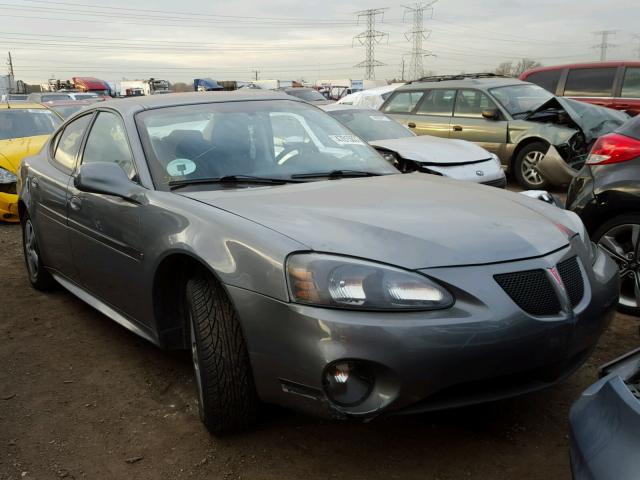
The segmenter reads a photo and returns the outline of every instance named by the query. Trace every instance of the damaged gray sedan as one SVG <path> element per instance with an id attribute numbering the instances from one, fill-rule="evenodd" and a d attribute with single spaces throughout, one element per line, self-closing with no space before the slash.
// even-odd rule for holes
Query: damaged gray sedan
<path id="1" fill-rule="evenodd" d="M 64 122 L 38 154 L 23 161 L 19 173 L 19 203 L 27 275 L 34 288 L 45 290 L 57 283 L 127 329 L 162 347 L 191 350 L 200 417 L 212 433 L 224 433 L 246 428 L 255 421 L 260 400 L 336 418 L 360 418 L 433 410 L 494 400 L 542 389 L 568 377 L 588 358 L 617 304 L 618 277 L 616 264 L 592 244 L 579 218 L 573 213 L 504 190 L 417 173 L 401 174 L 362 140 L 324 112 L 300 100 L 268 91 L 147 96 L 95 104 Z"/>
<path id="2" fill-rule="evenodd" d="M 528 189 L 543 189 L 562 182 L 556 177 L 548 178 L 539 173 L 538 164 L 547 156 L 558 158 L 571 169 L 579 168 L 584 162 L 592 144 L 599 136 L 614 131 L 629 118 L 625 113 L 556 96 L 536 85 L 515 79 L 480 74 L 445 77 L 431 77 L 408 84 L 396 90 L 381 107 L 382 111 L 391 115 L 419 135 L 431 135 L 471 141 L 496 154 L 521 185 Z"/>

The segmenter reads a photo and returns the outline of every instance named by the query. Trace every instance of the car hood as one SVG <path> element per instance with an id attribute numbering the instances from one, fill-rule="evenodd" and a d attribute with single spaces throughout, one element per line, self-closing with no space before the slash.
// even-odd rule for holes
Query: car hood
<path id="1" fill-rule="evenodd" d="M 466 182 L 460 182 L 421 173 L 303 183 L 279 186 L 190 192 L 181 192 L 182 195 L 238 215 L 267 227 L 301 243 L 311 250 L 361 257 L 413 269 L 447 266 L 492 263 L 541 256 L 569 244 L 567 236 L 554 222 L 567 221 L 568 216 L 564 211 L 528 197 Z"/>
<path id="2" fill-rule="evenodd" d="M 561 108 L 566 111 L 571 119 L 582 131 L 588 143 L 589 142 L 603 135 L 614 131 L 630 118 L 628 114 L 620 111 L 599 106 L 562 97 L 553 97 L 527 116 L 527 120 L 537 113 L 552 108 Z"/>
<path id="3" fill-rule="evenodd" d="M 462 140 L 447 139 L 433 136 L 425 135 L 395 139 L 369 141 L 372 146 L 392 151 L 396 153 L 405 159 L 432 165 L 473 163 L 490 159 L 491 155 L 487 150 L 473 143 Z"/>
<path id="4" fill-rule="evenodd" d="M 3 140 L 0 140 L 0 161 L 2 168 L 6 168 L 13 173 L 17 173 L 20 163 L 23 158 L 38 153 L 50 135 L 41 135 L 39 136 L 27 137 Z"/>

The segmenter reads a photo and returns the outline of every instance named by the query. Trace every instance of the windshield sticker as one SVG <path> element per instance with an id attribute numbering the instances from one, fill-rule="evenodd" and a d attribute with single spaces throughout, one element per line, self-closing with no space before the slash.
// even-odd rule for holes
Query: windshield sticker
<path id="1" fill-rule="evenodd" d="M 364 145 L 364 143 L 361 139 L 356 136 L 352 135 L 328 135 L 332 140 L 339 145 Z"/>
<path id="2" fill-rule="evenodd" d="M 375 121 L 383 121 L 387 122 L 391 121 L 391 119 L 385 116 L 379 115 L 373 115 L 369 116 L 369 118 Z"/>
<path id="3" fill-rule="evenodd" d="M 178 158 L 173 160 L 167 164 L 166 169 L 168 174 L 173 177 L 185 176 L 193 173 L 196 169 L 196 163 L 189 159 Z"/>

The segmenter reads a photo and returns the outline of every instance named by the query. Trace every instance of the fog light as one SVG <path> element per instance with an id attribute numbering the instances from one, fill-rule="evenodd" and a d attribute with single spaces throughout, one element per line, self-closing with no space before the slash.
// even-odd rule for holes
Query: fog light
<path id="1" fill-rule="evenodd" d="M 355 406 L 361 403 L 368 397 L 372 390 L 375 382 L 374 376 L 365 363 L 354 361 L 338 361 L 328 366 L 325 370 L 323 381 L 324 390 L 331 401 L 340 406 L 346 407 Z"/>

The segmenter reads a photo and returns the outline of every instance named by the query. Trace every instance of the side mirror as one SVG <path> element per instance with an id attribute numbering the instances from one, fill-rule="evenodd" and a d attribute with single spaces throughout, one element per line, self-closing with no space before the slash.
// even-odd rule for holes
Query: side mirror
<path id="1" fill-rule="evenodd" d="M 127 176 L 122 168 L 115 163 L 105 162 L 95 162 L 81 165 L 77 174 L 74 179 L 74 184 L 77 189 L 84 192 L 112 195 L 131 201 L 135 203 L 140 203 L 139 195 L 140 191 L 140 187 L 131 181 Z"/>
<path id="2" fill-rule="evenodd" d="M 499 120 L 500 118 L 500 114 L 499 110 L 494 108 L 495 109 L 486 109 L 481 112 L 483 118 L 487 119 L 488 120 Z"/>

